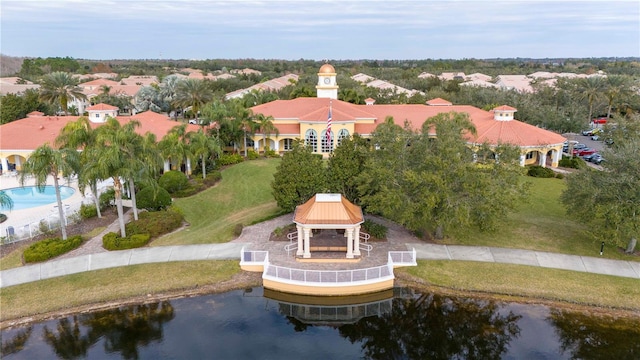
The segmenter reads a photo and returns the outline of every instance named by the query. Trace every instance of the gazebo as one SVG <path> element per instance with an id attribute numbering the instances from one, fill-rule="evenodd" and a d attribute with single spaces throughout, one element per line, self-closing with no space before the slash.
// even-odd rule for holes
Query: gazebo
<path id="1" fill-rule="evenodd" d="M 296 207 L 293 220 L 296 225 L 297 231 L 297 249 L 296 256 L 304 258 L 311 258 L 311 252 L 312 248 L 310 238 L 313 237 L 313 230 L 333 230 L 336 235 L 335 230 L 344 230 L 344 236 L 346 239 L 346 258 L 351 259 L 360 256 L 360 229 L 361 225 L 364 221 L 362 210 L 360 206 L 355 205 L 340 194 L 324 193 L 318 193 L 303 204 Z"/>

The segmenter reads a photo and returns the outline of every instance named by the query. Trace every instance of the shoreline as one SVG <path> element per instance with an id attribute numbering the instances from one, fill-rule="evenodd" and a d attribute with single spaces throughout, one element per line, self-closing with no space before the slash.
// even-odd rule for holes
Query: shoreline
<path id="1" fill-rule="evenodd" d="M 261 274 L 243 271 L 234 275 L 228 280 L 215 284 L 172 290 L 155 294 L 140 295 L 106 302 L 89 304 L 38 314 L 0 321 L 0 330 L 4 330 L 28 325 L 33 323 L 53 320 L 73 315 L 111 309 L 126 306 L 151 303 L 161 301 L 208 295 L 243 289 L 250 287 L 262 286 Z M 540 305 L 570 311 L 586 313 L 592 316 L 619 318 L 640 318 L 640 309 L 614 308 L 549 299 L 523 296 L 519 295 L 475 291 L 443 287 L 430 284 L 420 278 L 404 273 L 398 273 L 396 277 L 396 287 L 409 287 L 418 291 L 435 293 L 441 295 L 455 296 L 532 305 Z"/>

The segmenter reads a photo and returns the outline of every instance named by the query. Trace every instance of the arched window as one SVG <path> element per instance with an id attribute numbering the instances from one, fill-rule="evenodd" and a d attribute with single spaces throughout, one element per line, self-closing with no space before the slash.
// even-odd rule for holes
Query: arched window
<path id="1" fill-rule="evenodd" d="M 317 134 L 315 130 L 310 129 L 309 131 L 308 129 L 305 135 L 305 145 L 310 147 L 312 151 L 312 152 L 316 152 L 317 148 Z"/>
<path id="2" fill-rule="evenodd" d="M 349 133 L 347 129 L 341 129 L 338 134 L 337 144 L 339 147 L 342 141 L 342 140 L 348 137 L 349 137 Z"/>
<path id="3" fill-rule="evenodd" d="M 333 132 L 329 132 L 329 137 L 328 139 L 326 131 L 325 129 L 322 133 L 321 142 L 321 152 L 326 153 L 331 152 L 333 148 L 333 143 L 334 139 Z"/>

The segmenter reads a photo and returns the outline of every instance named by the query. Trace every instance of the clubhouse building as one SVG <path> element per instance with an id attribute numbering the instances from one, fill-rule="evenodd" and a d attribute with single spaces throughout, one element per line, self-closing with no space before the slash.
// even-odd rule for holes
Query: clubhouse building
<path id="1" fill-rule="evenodd" d="M 367 99 L 365 105 L 358 105 L 338 100 L 338 85 L 336 81 L 336 71 L 331 64 L 323 64 L 318 73 L 317 98 L 298 98 L 291 100 L 278 100 L 252 107 L 252 112 L 274 117 L 273 124 L 278 130 L 278 135 L 270 134 L 256 133 L 253 138 L 254 149 L 259 152 L 267 147 L 280 153 L 290 150 L 295 139 L 301 139 L 317 153 L 326 156 L 345 138 L 356 133 L 366 138 L 389 116 L 393 117 L 395 123 L 403 127 L 406 121 L 414 129 L 419 129 L 426 120 L 441 113 L 457 112 L 468 114 L 477 131 L 475 135 L 467 134 L 467 142 L 472 147 L 487 144 L 494 146 L 505 144 L 518 146 L 521 150 L 520 162 L 521 166 L 537 164 L 543 166 L 557 167 L 562 155 L 562 148 L 565 138 L 558 134 L 516 120 L 514 115 L 517 109 L 506 105 L 487 111 L 468 105 L 455 105 L 443 99 L 432 99 L 424 105 L 416 104 L 376 105 L 374 99 Z M 329 117 L 331 121 L 330 137 L 326 136 Z"/>

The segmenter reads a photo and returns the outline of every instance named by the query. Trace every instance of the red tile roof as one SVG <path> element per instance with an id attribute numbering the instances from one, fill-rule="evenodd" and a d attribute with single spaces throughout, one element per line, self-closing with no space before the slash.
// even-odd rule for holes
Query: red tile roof
<path id="1" fill-rule="evenodd" d="M 110 105 L 108 104 L 100 103 L 95 105 L 94 105 L 87 108 L 86 110 L 89 111 L 112 110 L 118 110 L 119 108 L 115 106 Z"/>
<path id="2" fill-rule="evenodd" d="M 77 120 L 80 116 L 36 116 L 14 121 L 0 126 L 0 145 L 3 150 L 21 150 L 26 151 L 33 150 L 45 143 L 54 144 L 55 139 L 66 124 Z M 159 141 L 173 127 L 182 124 L 171 120 L 166 116 L 149 111 L 132 116 L 119 116 L 116 118 L 121 124 L 125 124 L 133 119 L 140 120 L 141 126 L 136 129 L 136 133 L 143 134 L 149 132 L 154 133 Z M 188 124 L 187 131 L 197 131 L 200 126 Z M 99 127 L 103 123 L 92 123 L 93 128 Z"/>
<path id="3" fill-rule="evenodd" d="M 497 107 L 492 110 L 496 111 L 517 111 L 517 109 L 509 106 L 507 105 L 504 105 Z"/>
<path id="4" fill-rule="evenodd" d="M 429 100 L 425 103 L 428 105 L 435 106 L 448 106 L 452 105 L 452 103 L 444 99 L 440 98 L 437 98 Z"/>
<path id="5" fill-rule="evenodd" d="M 278 100 L 253 107 L 253 112 L 272 116 L 276 119 L 295 119 L 305 122 L 326 122 L 330 103 L 332 108 L 332 119 L 334 123 L 342 121 L 354 121 L 356 132 L 363 135 L 369 135 L 374 131 L 378 124 L 382 123 L 387 116 L 392 116 L 396 124 L 403 126 L 407 122 L 412 129 L 419 130 L 427 119 L 444 112 L 467 113 L 477 130 L 477 137 L 468 136 L 468 141 L 472 143 L 482 143 L 486 142 L 492 145 L 504 144 L 508 143 L 519 146 L 537 146 L 563 143 L 566 139 L 560 135 L 550 131 L 538 128 L 516 120 L 506 121 L 495 121 L 493 113 L 468 105 L 432 106 L 416 104 L 384 105 L 357 105 L 338 100 L 332 100 L 325 98 L 298 98 L 291 100 Z M 374 123 L 363 123 L 355 121 L 361 119 L 375 119 Z M 285 129 L 276 123 L 274 124 L 283 134 Z M 287 134 L 293 129 L 287 128 Z M 507 106 L 507 109 L 515 109 Z"/>

